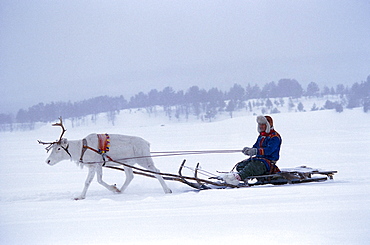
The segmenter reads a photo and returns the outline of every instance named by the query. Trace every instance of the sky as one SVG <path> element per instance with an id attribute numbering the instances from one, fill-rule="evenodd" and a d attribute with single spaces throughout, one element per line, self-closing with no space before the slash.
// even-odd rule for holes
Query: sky
<path id="1" fill-rule="evenodd" d="M 122 95 L 127 99 L 139 92 L 148 92 L 152 89 L 161 90 L 168 86 L 178 90 L 185 90 L 195 85 L 205 89 L 216 87 L 226 91 L 236 83 L 246 86 L 249 83 L 262 85 L 285 78 L 296 79 L 304 87 L 312 81 L 322 86 L 351 85 L 356 82 L 365 81 L 370 72 L 370 0 L 358 0 L 302 0 L 246 1 L 196 0 L 155 0 L 151 1 L 133 0 L 97 0 L 87 1 L 65 0 L 0 0 L 0 113 L 15 113 L 21 108 L 25 109 L 40 102 L 47 103 L 54 101 L 78 101 L 101 95 L 116 96 Z"/>

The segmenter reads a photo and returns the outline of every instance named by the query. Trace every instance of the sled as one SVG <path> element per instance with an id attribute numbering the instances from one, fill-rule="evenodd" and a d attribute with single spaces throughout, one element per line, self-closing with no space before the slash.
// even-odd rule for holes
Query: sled
<path id="1" fill-rule="evenodd" d="M 205 183 L 202 179 L 198 178 L 197 174 L 200 168 L 199 169 L 199 164 L 193 169 L 194 173 L 194 177 L 196 178 L 196 182 L 191 182 L 185 179 L 184 183 L 192 187 L 201 190 L 208 189 L 231 188 L 229 187 L 240 188 L 261 185 L 265 185 L 270 184 L 274 185 L 295 184 L 313 182 L 320 182 L 325 181 L 329 179 L 332 180 L 334 175 L 338 171 L 329 171 L 317 169 L 305 166 L 302 166 L 294 168 L 286 168 L 281 170 L 281 172 L 274 174 L 254 176 L 250 176 L 245 180 L 240 182 L 238 185 L 234 186 L 228 184 L 228 186 L 221 186 L 226 183 L 219 180 L 212 183 Z M 185 162 L 180 166 L 179 175 L 182 176 L 181 172 Z M 219 179 L 216 177 L 212 177 L 209 179 Z"/>
<path id="2" fill-rule="evenodd" d="M 134 174 L 142 175 L 148 177 L 155 178 L 154 174 L 162 176 L 164 180 L 181 182 L 191 187 L 199 190 L 216 189 L 237 188 L 241 188 L 254 186 L 271 184 L 274 185 L 295 184 L 311 182 L 321 182 L 329 179 L 332 180 L 334 175 L 338 171 L 328 171 L 302 166 L 294 168 L 289 168 L 281 169 L 281 172 L 274 174 L 254 176 L 249 177 L 244 181 L 240 181 L 239 185 L 232 185 L 218 179 L 216 175 L 201 169 L 198 162 L 195 168 L 185 166 L 186 160 L 184 160 L 180 166 L 177 174 L 155 172 L 133 166 L 127 165 L 121 162 L 112 160 L 114 162 L 133 169 Z M 185 168 L 189 169 L 194 172 L 194 176 L 183 176 L 183 169 Z M 122 167 L 111 166 L 107 163 L 104 167 L 122 171 L 124 171 Z M 209 178 L 199 178 L 199 173 L 208 177 Z"/>
<path id="3" fill-rule="evenodd" d="M 257 176 L 253 176 L 247 177 L 248 181 L 256 180 L 256 182 L 249 183 L 250 186 L 257 185 L 274 184 L 272 185 L 294 184 L 312 182 L 318 182 L 325 181 L 329 179 L 332 180 L 334 175 L 338 171 L 327 171 L 304 166 L 294 168 L 286 168 L 282 169 L 279 173 L 268 175 Z"/>

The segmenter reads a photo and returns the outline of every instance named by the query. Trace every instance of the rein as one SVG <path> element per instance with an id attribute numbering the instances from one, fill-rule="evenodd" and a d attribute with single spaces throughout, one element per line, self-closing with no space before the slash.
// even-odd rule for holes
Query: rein
<path id="1" fill-rule="evenodd" d="M 157 152 L 151 152 L 152 155 L 146 156 L 142 156 L 132 157 L 120 159 L 118 160 L 125 160 L 141 158 L 154 157 L 176 156 L 183 155 L 188 155 L 207 154 L 213 154 L 220 153 L 218 154 L 225 153 L 237 153 L 242 152 L 239 150 L 205 150 L 201 151 L 175 151 Z"/>
<path id="2" fill-rule="evenodd" d="M 117 161 L 122 161 L 143 158 L 172 156 L 189 155 L 204 154 L 227 153 L 238 153 L 242 151 L 238 150 L 214 150 L 192 151 L 173 151 L 155 152 L 151 152 L 151 155 L 130 157 L 118 159 L 113 160 L 110 156 L 106 155 L 109 150 L 110 144 L 109 139 L 109 135 L 105 134 L 106 138 L 105 137 L 105 143 L 104 140 L 99 141 L 99 148 L 98 150 L 91 147 L 87 145 L 87 140 L 85 139 L 82 140 L 82 148 L 80 160 L 79 159 L 80 163 L 90 164 L 97 163 L 95 162 L 83 162 L 83 157 L 86 151 L 86 150 L 90 150 L 102 156 L 103 160 L 103 166 L 104 166 L 106 162 L 106 158 L 110 161 L 114 162 Z M 98 135 L 98 138 L 103 136 L 102 135 Z M 68 146 L 67 148 L 67 154 L 68 152 Z M 104 149 L 101 148 L 103 147 Z"/>
<path id="3" fill-rule="evenodd" d="M 105 154 L 100 153 L 99 151 L 95 149 L 84 144 L 83 145 L 82 152 L 80 160 L 81 163 L 82 161 L 83 163 L 82 158 L 84 153 L 87 149 L 91 150 L 98 154 L 103 155 L 103 159 L 104 165 L 106 161 L 104 157 L 106 157 L 112 162 L 129 160 L 142 158 L 157 157 L 176 156 L 187 155 L 208 154 L 212 154 L 233 153 L 239 153 L 242 151 L 238 150 L 214 150 L 194 151 L 176 151 L 156 152 L 151 152 L 153 155 L 130 157 L 118 159 L 113 160 L 112 158 Z M 95 162 L 84 162 L 86 164 L 93 164 L 97 162 Z"/>

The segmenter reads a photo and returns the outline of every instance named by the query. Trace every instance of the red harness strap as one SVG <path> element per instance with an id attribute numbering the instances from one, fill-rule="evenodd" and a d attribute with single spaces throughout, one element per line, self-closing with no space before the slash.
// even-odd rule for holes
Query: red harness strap
<path id="1" fill-rule="evenodd" d="M 85 139 L 83 139 L 83 143 L 81 155 L 80 160 L 81 163 L 83 163 L 83 157 L 87 149 L 91 150 L 97 153 L 98 154 L 102 155 L 103 161 L 104 162 L 103 165 L 104 166 L 106 161 L 105 158 L 106 157 L 110 160 L 108 161 L 112 161 L 112 158 L 105 154 L 109 151 L 110 145 L 110 138 L 108 134 L 97 134 L 98 140 L 98 150 L 88 146 L 87 144 L 87 140 Z"/>
<path id="2" fill-rule="evenodd" d="M 103 154 L 109 152 L 110 144 L 110 138 L 108 134 L 97 134 L 98 140 L 98 146 L 99 150 L 98 150 L 100 154 Z"/>

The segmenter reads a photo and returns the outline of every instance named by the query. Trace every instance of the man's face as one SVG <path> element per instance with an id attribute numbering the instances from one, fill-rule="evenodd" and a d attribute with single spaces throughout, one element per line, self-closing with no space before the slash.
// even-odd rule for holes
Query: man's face
<path id="1" fill-rule="evenodd" d="M 259 127 L 261 132 L 265 132 L 266 130 L 266 126 L 267 128 L 266 124 L 259 124 Z"/>

